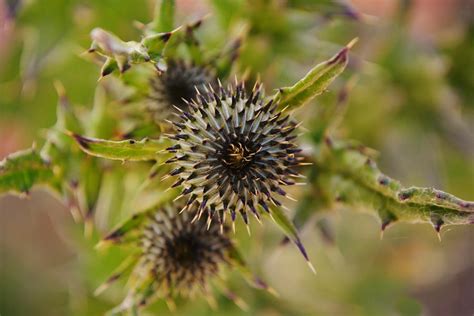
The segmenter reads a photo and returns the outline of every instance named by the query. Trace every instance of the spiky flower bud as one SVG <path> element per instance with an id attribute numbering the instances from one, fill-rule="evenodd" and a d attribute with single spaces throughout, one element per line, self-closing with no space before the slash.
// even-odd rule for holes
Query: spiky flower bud
<path id="1" fill-rule="evenodd" d="M 233 222 L 237 214 L 241 215 L 245 223 L 248 223 L 248 211 L 259 219 L 258 207 L 271 214 L 270 205 L 282 206 L 276 196 L 288 196 L 281 187 L 294 184 L 293 177 L 300 176 L 293 168 L 300 164 L 299 150 L 295 142 L 296 136 L 294 132 L 297 126 L 290 116 L 276 110 L 278 105 L 272 100 L 265 102 L 261 86 L 257 84 L 248 95 L 245 91 L 245 87 L 241 84 L 234 87 L 223 88 L 220 84 L 218 92 L 214 92 L 211 86 L 205 94 L 198 93 L 196 99 L 189 103 L 189 111 L 182 110 L 180 122 L 174 123 L 177 130 L 176 134 L 170 136 L 177 144 L 167 149 L 175 155 L 168 162 L 175 163 L 177 167 L 169 173 L 180 178 L 173 186 L 183 185 L 182 196 L 188 196 L 186 207 L 195 204 L 199 205 L 198 216 L 205 212 L 210 220 L 216 212 L 221 225 L 229 212 Z"/>
<path id="2" fill-rule="evenodd" d="M 187 296 L 200 288 L 206 288 L 207 279 L 218 273 L 220 264 L 222 264 L 231 245 L 231 240 L 224 234 L 220 234 L 218 225 L 207 226 L 205 220 L 198 220 L 191 225 L 192 218 L 188 212 L 176 216 L 177 209 L 169 206 L 165 211 L 157 212 L 144 231 L 141 241 L 143 256 L 139 266 L 153 272 L 156 284 L 170 291 L 174 290 L 176 294 Z"/>
<path id="3" fill-rule="evenodd" d="M 166 70 L 155 77 L 151 80 L 150 98 L 151 100 L 150 108 L 157 114 L 157 118 L 162 119 L 168 118 L 171 113 L 175 112 L 174 106 L 187 111 L 187 105 L 185 100 L 189 101 L 196 97 L 197 91 L 204 91 L 204 85 L 213 84 L 215 79 L 210 70 L 205 67 L 190 64 L 180 59 L 176 60 L 172 59 L 168 61 Z"/>
<path id="4" fill-rule="evenodd" d="M 220 291 L 239 305 L 243 303 L 235 294 L 230 292 L 219 283 L 211 281 L 222 276 L 222 271 L 225 266 L 231 266 L 239 269 L 250 284 L 257 288 L 271 290 L 266 284 L 248 271 L 232 241 L 227 234 L 228 228 L 224 226 L 223 231 L 215 221 L 207 221 L 205 217 L 197 218 L 197 207 L 193 207 L 189 212 L 177 213 L 183 204 L 174 206 L 168 205 L 148 213 L 136 215 L 106 237 L 105 242 L 119 243 L 134 240 L 135 246 L 139 247 L 138 255 L 132 255 L 132 260 L 128 263 L 132 270 L 129 283 L 130 287 L 128 295 L 122 304 L 116 308 L 115 312 L 127 309 L 146 306 L 159 297 L 165 300 L 173 308 L 173 299 L 180 297 L 189 298 L 201 293 L 213 305 L 211 285 L 220 285 Z M 126 273 L 127 267 L 113 274 L 109 279 L 98 291 L 99 292 Z"/>

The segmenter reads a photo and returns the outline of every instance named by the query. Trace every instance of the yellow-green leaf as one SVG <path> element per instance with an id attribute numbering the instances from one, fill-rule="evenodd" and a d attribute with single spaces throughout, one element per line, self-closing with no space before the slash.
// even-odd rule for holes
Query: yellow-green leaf
<path id="1" fill-rule="evenodd" d="M 139 161 L 156 160 L 160 157 L 159 152 L 170 146 L 169 140 L 165 139 L 153 139 L 145 138 L 139 141 L 131 139 L 127 140 L 119 141 L 106 140 L 86 137 L 75 134 L 71 134 L 79 145 L 82 150 L 90 155 L 114 160 L 129 161 Z"/>
<path id="2" fill-rule="evenodd" d="M 27 149 L 10 155 L 0 162 L 0 192 L 8 192 L 27 193 L 34 184 L 45 183 L 53 179 L 53 172 L 51 168 L 34 149 Z"/>
<path id="3" fill-rule="evenodd" d="M 276 95 L 275 98 L 279 103 L 280 110 L 286 107 L 289 109 L 294 109 L 305 104 L 318 95 L 324 92 L 339 74 L 340 75 L 347 65 L 348 61 L 348 53 L 355 40 L 354 40 L 345 47 L 330 59 L 319 64 L 313 68 L 300 80 L 292 86 L 281 88 Z"/>
<path id="4" fill-rule="evenodd" d="M 315 272 L 315 270 L 310 261 L 306 251 L 298 235 L 298 232 L 292 221 L 288 217 L 283 211 L 280 207 L 272 207 L 270 213 L 263 212 L 261 213 L 265 215 L 270 214 L 271 218 L 274 220 L 277 225 L 285 234 L 297 247 L 307 262 L 312 271 Z"/>

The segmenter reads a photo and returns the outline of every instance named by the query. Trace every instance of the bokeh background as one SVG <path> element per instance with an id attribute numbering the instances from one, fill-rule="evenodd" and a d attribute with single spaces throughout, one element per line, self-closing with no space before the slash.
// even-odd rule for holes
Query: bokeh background
<path id="1" fill-rule="evenodd" d="M 240 70 L 251 69 L 250 76 L 261 77 L 268 91 L 294 82 L 317 62 L 326 59 L 357 35 L 359 41 L 351 53 L 351 61 L 343 76 L 316 103 L 332 102 L 348 79 L 356 82 L 348 96 L 348 110 L 338 132 L 339 136 L 353 138 L 380 151 L 380 167 L 389 175 L 408 185 L 433 186 L 469 200 L 474 198 L 474 4 L 471 0 L 353 0 L 349 3 L 330 0 L 177 0 L 177 21 L 192 21 L 212 12 L 201 30 L 202 41 L 217 48 L 244 22 L 250 26 L 239 60 Z M 241 239 L 244 253 L 252 268 L 280 293 L 279 299 L 252 289 L 231 274 L 229 283 L 250 305 L 249 315 L 474 315 L 474 227 L 451 227 L 442 229 L 440 243 L 431 225 L 398 224 L 390 228 L 380 241 L 380 223 L 373 217 L 346 207 L 316 214 L 315 224 L 306 226 L 300 234 L 319 273 L 315 278 L 293 247 L 280 246 L 281 234 L 271 224 L 254 228 L 252 238 Z M 89 33 L 96 26 L 112 31 L 127 40 L 136 39 L 139 33 L 132 25 L 133 21 L 148 22 L 152 16 L 153 0 L 0 0 L 0 158 L 40 140 L 45 128 L 54 124 L 57 98 L 52 82 L 61 80 L 71 100 L 88 108 L 92 105 L 99 68 L 80 56 L 90 44 Z M 91 294 L 123 257 L 119 250 L 93 251 L 94 240 L 83 238 L 82 227 L 74 224 L 67 209 L 46 191 L 35 190 L 27 200 L 12 195 L 0 197 L 0 315 L 101 315 L 119 301 L 123 291 L 120 285 L 99 298 Z M 224 298 L 218 297 L 220 309 L 214 312 L 201 300 L 181 304 L 175 315 L 239 315 L 243 312 Z M 149 312 L 167 314 L 167 307 L 158 302 Z M 314 115 L 309 105 L 298 113 L 301 117 Z"/>

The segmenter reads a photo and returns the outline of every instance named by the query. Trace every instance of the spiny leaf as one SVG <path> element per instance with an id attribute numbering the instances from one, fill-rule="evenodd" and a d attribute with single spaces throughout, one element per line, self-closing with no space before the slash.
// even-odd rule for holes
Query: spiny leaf
<path id="1" fill-rule="evenodd" d="M 56 110 L 57 120 L 54 127 L 59 130 L 68 130 L 72 131 L 76 133 L 82 133 L 83 129 L 81 123 L 74 110 L 67 96 L 65 89 L 63 85 L 60 81 L 55 81 L 54 84 L 58 97 L 57 109 Z"/>
<path id="2" fill-rule="evenodd" d="M 98 244 L 99 248 L 106 243 L 112 242 L 113 243 L 121 242 L 124 236 L 142 225 L 142 224 L 149 215 L 151 210 L 149 211 L 144 211 L 133 215 L 122 223 L 118 225 L 115 229 L 104 238 L 103 241 Z"/>
<path id="3" fill-rule="evenodd" d="M 117 59 L 118 56 L 123 56 L 131 59 L 135 61 L 145 61 L 149 60 L 149 57 L 144 46 L 140 43 L 133 41 L 126 42 L 122 40 L 113 34 L 104 30 L 100 28 L 96 28 L 91 31 L 91 37 L 93 41 L 90 51 L 97 52 L 105 56 L 109 57 L 113 57 Z"/>
<path id="4" fill-rule="evenodd" d="M 316 273 L 314 268 L 310 262 L 309 258 L 305 249 L 299 237 L 297 229 L 281 208 L 277 207 L 272 207 L 270 214 L 271 217 L 279 227 L 291 241 L 293 241 L 307 262 L 311 270 Z M 266 215 L 269 213 L 263 212 L 261 213 Z"/>
<path id="5" fill-rule="evenodd" d="M 146 49 L 148 54 L 153 61 L 157 62 L 161 56 L 161 54 L 171 36 L 177 32 L 180 28 L 167 32 L 163 33 L 152 33 L 144 37 L 141 42 Z"/>
<path id="6" fill-rule="evenodd" d="M 53 179 L 53 172 L 50 165 L 49 165 L 44 161 L 36 150 L 32 148 L 32 149 L 23 150 L 10 155 L 0 162 L 0 192 L 7 192 L 28 193 L 32 186 L 36 184 L 45 183 Z"/>
<path id="7" fill-rule="evenodd" d="M 117 69 L 122 73 L 129 69 L 132 64 L 147 62 L 156 62 L 160 59 L 162 51 L 166 45 L 173 32 L 159 33 L 151 33 L 144 36 L 140 42 L 132 41 L 125 42 L 115 35 L 100 28 L 96 28 L 91 31 L 91 37 L 93 41 L 89 50 L 90 53 L 96 53 L 106 58 L 101 71 L 101 77 L 108 75 Z"/>
<path id="8" fill-rule="evenodd" d="M 71 135 L 79 145 L 82 150 L 90 155 L 103 158 L 125 161 L 139 161 L 156 160 L 163 156 L 158 153 L 170 145 L 169 140 L 165 139 L 160 139 L 158 140 L 146 138 L 138 141 L 132 139 L 120 141 L 113 141 L 86 137 L 72 133 Z"/>
<path id="9" fill-rule="evenodd" d="M 112 284 L 118 280 L 123 276 L 131 271 L 134 265 L 135 265 L 139 258 L 136 254 L 132 254 L 123 260 L 123 261 L 112 273 L 105 282 L 104 282 L 94 291 L 94 295 L 97 296 L 99 295 L 107 289 Z"/>
<path id="10" fill-rule="evenodd" d="M 397 181 L 383 174 L 372 159 L 365 155 L 362 150 L 349 146 L 344 142 L 338 142 L 331 145 L 326 157 L 320 161 L 316 165 L 320 174 L 316 179 L 318 187 L 323 188 L 329 196 L 341 202 L 362 207 L 367 210 L 375 211 L 381 219 L 383 228 L 392 223 L 398 221 L 415 223 L 420 222 L 432 223 L 438 232 L 442 225 L 449 224 L 474 224 L 474 201 L 465 201 L 445 192 L 431 188 L 413 187 L 405 188 Z"/>
<path id="11" fill-rule="evenodd" d="M 118 66 L 116 60 L 110 57 L 107 57 L 101 69 L 100 76 L 101 76 L 100 78 L 104 77 L 112 73 L 113 71 L 118 70 Z"/>
<path id="12" fill-rule="evenodd" d="M 275 97 L 275 98 L 279 103 L 280 110 L 288 106 L 288 109 L 294 109 L 303 105 L 311 100 L 318 95 L 324 92 L 339 74 L 340 75 L 347 65 L 348 61 L 348 54 L 349 50 L 355 43 L 357 39 L 355 39 L 330 59 L 319 64 L 313 68 L 300 80 L 291 87 L 280 88 Z"/>

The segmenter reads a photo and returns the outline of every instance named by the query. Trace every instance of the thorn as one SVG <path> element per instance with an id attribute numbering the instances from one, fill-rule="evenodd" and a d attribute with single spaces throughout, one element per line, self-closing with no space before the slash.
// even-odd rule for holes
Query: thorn
<path id="1" fill-rule="evenodd" d="M 437 218 L 433 216 L 431 219 L 433 226 L 437 234 L 439 240 L 441 243 L 441 236 L 440 232 L 443 224 L 444 224 L 444 222 L 441 218 Z"/>
<path id="2" fill-rule="evenodd" d="M 178 214 L 182 214 L 188 207 L 188 205 L 185 205 L 179 212 Z"/>
<path id="3" fill-rule="evenodd" d="M 98 296 L 107 289 L 108 285 L 109 284 L 105 283 L 101 285 L 94 291 L 93 295 L 95 296 Z"/>
<path id="4" fill-rule="evenodd" d="M 135 20 L 132 23 L 134 27 L 138 30 L 144 30 L 146 26 L 145 24 L 139 21 Z"/>
<path id="5" fill-rule="evenodd" d="M 289 105 L 285 106 L 281 111 L 281 112 L 285 112 L 289 107 Z"/>
<path id="6" fill-rule="evenodd" d="M 108 240 L 102 240 L 98 242 L 94 247 L 95 250 L 99 251 L 107 248 L 110 244 Z"/>
<path id="7" fill-rule="evenodd" d="M 350 41 L 346 46 L 346 48 L 350 49 L 358 42 L 359 38 L 357 37 L 356 37 Z"/>
<path id="8" fill-rule="evenodd" d="M 310 269 L 313 273 L 315 275 L 317 275 L 317 272 L 315 268 L 311 262 L 309 261 L 307 261 L 307 263 Z"/>
<path id="9" fill-rule="evenodd" d="M 209 216 L 207 220 L 207 230 L 209 230 L 212 222 L 212 218 Z"/>
<path id="10" fill-rule="evenodd" d="M 198 211 L 198 214 L 197 212 L 193 218 L 190 223 L 192 224 L 196 222 L 199 218 L 200 217 L 200 213 Z"/>
<path id="11" fill-rule="evenodd" d="M 308 256 L 306 250 L 301 242 L 298 237 L 298 239 L 294 240 L 294 242 L 301 253 L 305 259 L 308 265 L 312 272 L 316 275 L 316 271 L 314 267 L 310 261 Z"/>
<path id="12" fill-rule="evenodd" d="M 267 289 L 267 293 L 268 292 L 272 295 L 278 298 L 280 297 L 279 293 L 274 289 L 271 287 L 267 287 L 266 291 Z"/>
<path id="13" fill-rule="evenodd" d="M 383 239 L 385 230 L 392 221 L 393 220 L 388 219 L 386 220 L 384 220 L 381 225 L 380 238 L 381 241 Z"/>
<path id="14" fill-rule="evenodd" d="M 275 222 L 276 223 L 275 219 L 274 218 L 271 213 L 271 212 L 267 214 L 270 216 L 271 220 Z"/>
<path id="15" fill-rule="evenodd" d="M 84 223 L 84 236 L 86 239 L 90 239 L 92 237 L 93 229 L 93 222 L 92 213 L 89 212 L 86 216 Z"/>
<path id="16" fill-rule="evenodd" d="M 175 202 L 180 199 L 180 198 L 184 196 L 184 195 L 181 194 L 179 195 L 174 199 L 173 198 L 173 202 Z"/>
<path id="17" fill-rule="evenodd" d="M 174 105 L 171 106 L 181 113 L 184 113 L 183 110 L 182 110 L 178 107 Z"/>
<path id="18" fill-rule="evenodd" d="M 64 86 L 61 81 L 57 80 L 56 79 L 53 83 L 54 86 L 56 91 L 59 98 L 65 98 L 66 96 L 66 92 Z"/>

